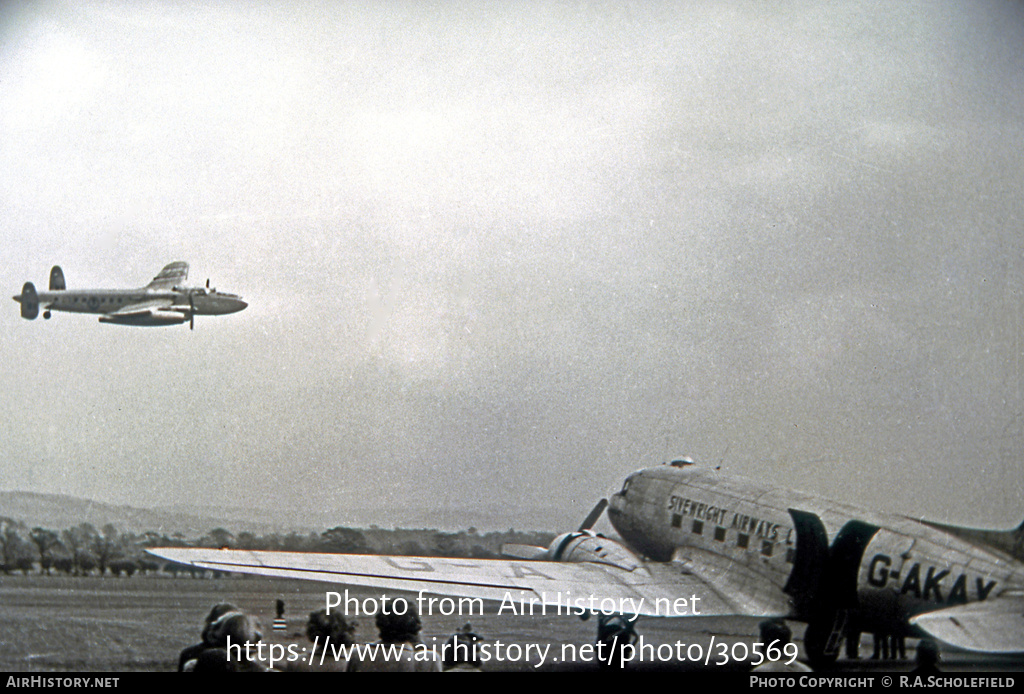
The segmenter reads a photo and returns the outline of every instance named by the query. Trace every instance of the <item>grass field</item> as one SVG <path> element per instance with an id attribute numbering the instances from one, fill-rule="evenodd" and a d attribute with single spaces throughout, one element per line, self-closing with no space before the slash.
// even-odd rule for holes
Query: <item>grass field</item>
<path id="1" fill-rule="evenodd" d="M 41 576 L 0 576 L 0 671 L 96 672 L 174 671 L 180 649 L 197 642 L 203 618 L 213 604 L 227 600 L 261 619 L 267 641 L 307 643 L 301 636 L 309 612 L 325 607 L 325 591 L 344 591 L 342 587 L 316 583 L 248 577 L 209 579 L 175 578 L 167 576 L 137 576 L 132 578 Z M 487 604 L 485 614 L 423 614 L 423 641 L 441 644 L 467 620 L 491 643 L 551 645 L 550 655 L 560 654 L 562 643 L 584 648 L 594 641 L 596 623 L 571 616 L 537 616 L 497 615 L 497 603 Z M 712 635 L 706 620 L 649 620 L 642 621 L 640 631 L 648 643 L 699 643 L 706 648 Z M 718 642 L 751 641 L 755 620 L 715 620 L 714 629 Z M 534 653 L 530 656 L 487 663 L 488 670 L 531 670 L 540 662 Z M 276 599 L 286 601 L 287 632 L 271 632 Z M 358 616 L 358 641 L 376 640 L 372 616 Z M 596 669 L 592 662 L 552 663 L 549 657 L 543 669 Z M 379 591 L 352 589 L 351 595 L 379 598 Z"/>

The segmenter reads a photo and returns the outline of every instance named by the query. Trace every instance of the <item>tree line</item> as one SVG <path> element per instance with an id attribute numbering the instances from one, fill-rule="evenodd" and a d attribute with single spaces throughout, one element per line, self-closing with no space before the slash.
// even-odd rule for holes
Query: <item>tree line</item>
<path id="1" fill-rule="evenodd" d="M 161 571 L 175 574 L 186 571 L 197 574 L 193 569 L 161 560 L 146 554 L 145 549 L 151 547 L 192 547 L 328 553 L 381 554 L 484 558 L 498 558 L 502 544 L 509 543 L 547 546 L 554 538 L 554 533 L 513 530 L 480 533 L 474 528 L 456 532 L 445 532 L 429 529 L 384 529 L 374 526 L 367 529 L 356 529 L 339 526 L 320 532 L 257 535 L 250 532 L 234 533 L 220 526 L 197 538 L 187 538 L 181 533 L 166 534 L 154 531 L 139 533 L 123 532 L 111 523 L 98 528 L 87 522 L 62 530 L 32 527 L 11 518 L 0 517 L 0 573 L 8 575 L 15 572 L 78 576 L 95 575 L 129 576 Z"/>

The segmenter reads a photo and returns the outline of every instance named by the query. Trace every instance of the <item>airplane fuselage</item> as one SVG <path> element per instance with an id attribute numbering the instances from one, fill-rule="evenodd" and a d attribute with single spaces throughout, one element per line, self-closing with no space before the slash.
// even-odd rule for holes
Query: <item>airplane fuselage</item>
<path id="1" fill-rule="evenodd" d="M 994 597 L 1005 591 L 1024 588 L 1023 565 L 998 550 L 981 547 L 910 518 L 874 513 L 814 496 L 770 487 L 690 465 L 667 465 L 635 472 L 611 499 L 607 515 L 629 547 L 654 560 L 696 565 L 729 567 L 721 578 L 724 590 L 743 576 L 756 576 L 792 597 L 792 617 L 810 622 L 825 614 L 827 619 L 842 611 L 860 630 L 910 633 L 908 619 L 916 614 Z"/>
<path id="2" fill-rule="evenodd" d="M 962 648 L 987 653 L 1024 654 L 1024 564 L 997 549 L 972 541 L 969 529 L 936 525 L 893 514 L 875 513 L 808 494 L 781 489 L 678 461 L 632 473 L 607 505 L 608 517 L 624 541 L 608 538 L 591 530 L 607 504 L 603 499 L 576 530 L 557 535 L 547 547 L 517 544 L 503 547 L 501 559 L 319 554 L 200 548 L 153 548 L 149 553 L 202 568 L 497 601 L 504 603 L 512 595 L 543 606 L 563 605 L 563 596 L 574 596 L 573 605 L 610 614 L 681 617 L 695 615 L 794 619 L 807 623 L 802 639 L 808 658 L 823 665 L 834 659 L 845 636 L 856 644 L 862 632 L 932 637 Z M 590 596 L 590 608 L 579 604 Z"/>
<path id="3" fill-rule="evenodd" d="M 12 298 L 21 305 L 21 317 L 34 321 L 42 307 L 44 319 L 50 319 L 52 311 L 100 314 L 99 322 L 141 326 L 175 325 L 188 322 L 192 328 L 195 315 L 220 315 L 238 312 L 248 305 L 237 295 L 219 292 L 209 287 L 187 287 L 182 285 L 188 274 L 188 263 L 176 261 L 165 266 L 147 286 L 136 289 L 68 289 L 62 269 L 58 265 L 51 268 L 48 291 L 38 292 L 32 282 L 25 283 L 20 294 Z"/>
<path id="4" fill-rule="evenodd" d="M 233 313 L 244 309 L 247 305 L 239 296 L 201 288 L 178 287 L 170 290 L 154 290 L 146 288 L 127 290 L 113 290 L 105 289 L 83 290 L 43 291 L 37 293 L 39 303 L 44 309 L 78 313 L 108 314 L 133 304 L 162 299 L 170 300 L 177 310 L 191 311 L 197 315 L 221 315 Z M 16 295 L 15 300 L 20 302 L 23 298 Z"/>

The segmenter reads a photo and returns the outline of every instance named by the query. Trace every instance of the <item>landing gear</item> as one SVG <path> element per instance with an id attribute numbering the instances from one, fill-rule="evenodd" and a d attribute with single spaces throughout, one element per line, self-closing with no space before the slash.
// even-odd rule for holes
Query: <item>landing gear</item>
<path id="1" fill-rule="evenodd" d="M 836 615 L 831 619 L 821 619 L 812 621 L 808 624 L 804 636 L 804 647 L 808 659 L 815 670 L 828 670 L 835 664 L 839 653 L 842 634 L 842 628 L 837 628 L 837 623 L 841 621 L 845 627 L 845 619 L 839 620 Z"/>
<path id="2" fill-rule="evenodd" d="M 44 310 L 43 315 L 44 319 L 50 319 L 52 314 L 50 310 Z"/>
<path id="3" fill-rule="evenodd" d="M 598 616 L 597 652 L 599 665 L 604 669 L 624 669 L 626 662 L 623 656 L 622 649 L 624 645 L 634 646 L 640 637 L 633 627 L 639 616 L 629 618 L 621 614 L 606 615 L 600 612 Z"/>

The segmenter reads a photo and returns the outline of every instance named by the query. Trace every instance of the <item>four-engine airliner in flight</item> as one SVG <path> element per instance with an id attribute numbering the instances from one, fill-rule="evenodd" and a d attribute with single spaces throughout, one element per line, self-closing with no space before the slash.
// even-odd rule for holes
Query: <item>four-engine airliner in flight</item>
<path id="1" fill-rule="evenodd" d="M 623 542 L 594 533 L 591 529 L 604 507 L 601 503 L 577 531 L 560 534 L 547 548 L 516 545 L 503 550 L 506 559 L 482 559 L 299 553 L 221 549 L 163 548 L 148 550 L 159 557 L 201 568 L 506 602 L 510 599 L 551 607 L 546 613 L 579 614 L 594 608 L 630 615 L 679 616 L 683 615 L 776 617 L 806 622 L 805 648 L 812 661 L 827 662 L 835 658 L 846 630 L 934 637 L 954 646 L 985 653 L 1024 653 L 1024 564 L 1002 550 L 970 539 L 977 532 L 892 514 L 877 513 L 809 494 L 769 486 L 681 460 L 630 474 L 608 505 L 607 515 Z"/>
<path id="2" fill-rule="evenodd" d="M 51 269 L 48 292 L 37 292 L 32 282 L 26 282 L 20 295 L 12 297 L 21 304 L 22 318 L 36 319 L 42 306 L 44 318 L 49 319 L 52 311 L 100 314 L 99 322 L 141 326 L 159 326 L 180 324 L 186 322 L 193 328 L 195 315 L 221 315 L 242 311 L 248 305 L 239 296 L 210 289 L 208 280 L 206 287 L 187 287 L 182 284 L 188 277 L 188 264 L 180 261 L 167 264 L 147 286 L 136 289 L 67 290 L 63 272 L 58 265 Z"/>

